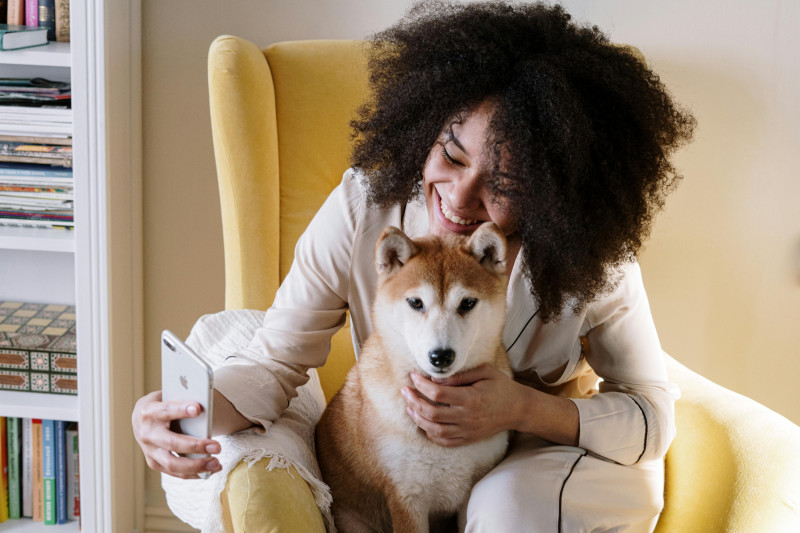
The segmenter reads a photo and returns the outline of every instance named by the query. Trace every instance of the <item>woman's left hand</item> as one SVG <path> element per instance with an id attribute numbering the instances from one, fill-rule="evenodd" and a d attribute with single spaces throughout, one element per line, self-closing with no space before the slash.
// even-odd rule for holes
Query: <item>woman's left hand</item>
<path id="1" fill-rule="evenodd" d="M 405 387 L 400 391 L 408 405 L 407 412 L 432 442 L 447 447 L 460 446 L 484 439 L 505 430 L 515 429 L 516 413 L 522 400 L 518 383 L 492 366 L 486 364 L 441 380 L 433 380 L 416 373 L 410 375 L 416 389 Z"/>

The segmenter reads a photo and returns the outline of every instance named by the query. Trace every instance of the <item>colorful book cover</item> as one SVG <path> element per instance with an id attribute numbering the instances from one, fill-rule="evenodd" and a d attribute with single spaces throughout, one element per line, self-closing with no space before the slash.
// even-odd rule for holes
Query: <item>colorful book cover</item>
<path id="1" fill-rule="evenodd" d="M 55 451 L 55 420 L 45 419 L 42 422 L 42 466 L 43 488 L 44 518 L 44 524 L 56 524 L 56 474 Z"/>
<path id="2" fill-rule="evenodd" d="M 8 461 L 6 427 L 6 417 L 0 416 L 0 466 L 2 469 L 0 483 L 0 522 L 4 522 L 9 518 L 8 479 Z"/>
<path id="3" fill-rule="evenodd" d="M 66 422 L 58 420 L 55 423 L 55 468 L 56 522 L 61 525 L 67 521 L 67 503 L 66 488 L 67 484 L 66 463 L 66 437 L 65 432 Z"/>
<path id="4" fill-rule="evenodd" d="M 17 519 L 21 518 L 21 424 L 21 419 L 16 417 L 8 417 L 6 420 L 6 429 L 8 453 L 8 471 L 9 489 L 8 493 L 9 507 L 9 518 L 13 519 Z"/>
<path id="5" fill-rule="evenodd" d="M 22 516 L 28 518 L 33 518 L 33 431 L 32 420 L 25 417 L 22 421 L 22 472 L 21 476 L 22 496 Z"/>
<path id="6" fill-rule="evenodd" d="M 68 520 L 77 520 L 80 516 L 80 482 L 79 459 L 79 442 L 77 424 L 73 422 L 68 425 L 66 430 L 67 474 L 67 516 Z"/>
<path id="7" fill-rule="evenodd" d="M 39 18 L 38 11 L 38 0 L 24 0 L 25 4 L 25 25 L 29 27 L 37 27 Z"/>
<path id="8" fill-rule="evenodd" d="M 44 521 L 43 462 L 42 419 L 32 419 L 32 450 L 33 466 L 32 473 L 33 483 L 32 487 L 33 501 L 33 521 Z"/>
<path id="9" fill-rule="evenodd" d="M 25 22 L 24 0 L 8 0 L 7 15 L 7 23 L 11 25 L 23 25 Z"/>

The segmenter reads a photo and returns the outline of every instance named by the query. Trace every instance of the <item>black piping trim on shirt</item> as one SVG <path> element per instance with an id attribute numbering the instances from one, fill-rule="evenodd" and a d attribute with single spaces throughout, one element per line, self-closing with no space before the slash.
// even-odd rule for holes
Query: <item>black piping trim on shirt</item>
<path id="1" fill-rule="evenodd" d="M 644 439 L 643 448 L 642 452 L 635 462 L 634 464 L 640 461 L 644 455 L 646 450 L 648 437 L 648 420 L 644 410 L 641 405 L 636 399 L 633 395 L 629 394 L 628 395 L 641 411 L 644 421 L 645 430 L 644 433 Z"/>
<path id="2" fill-rule="evenodd" d="M 564 490 L 567 482 L 571 476 L 574 470 L 578 463 L 588 452 L 584 451 L 575 461 L 571 467 L 569 472 L 565 478 L 562 484 L 559 495 L 558 514 L 558 532 L 563 533 L 562 516 L 562 503 Z"/>
<path id="3" fill-rule="evenodd" d="M 534 313 L 528 320 L 519 333 L 515 339 L 507 349 L 506 347 L 506 352 L 510 351 L 519 339 L 529 324 L 538 313 L 540 311 L 537 309 Z"/>

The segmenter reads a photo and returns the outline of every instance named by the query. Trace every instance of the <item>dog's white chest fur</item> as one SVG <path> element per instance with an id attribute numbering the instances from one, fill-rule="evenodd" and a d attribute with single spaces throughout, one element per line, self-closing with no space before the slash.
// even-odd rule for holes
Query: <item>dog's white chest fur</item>
<path id="1" fill-rule="evenodd" d="M 494 466 L 504 454 L 508 444 L 508 432 L 502 432 L 488 439 L 469 445 L 448 448 L 432 443 L 405 413 L 405 404 L 397 391 L 368 387 L 367 394 L 382 420 L 382 426 L 394 429 L 380 437 L 377 454 L 384 470 L 400 494 L 404 495 L 410 506 L 417 502 L 428 506 L 429 511 L 434 513 L 455 512 L 465 502 L 474 483 Z"/>

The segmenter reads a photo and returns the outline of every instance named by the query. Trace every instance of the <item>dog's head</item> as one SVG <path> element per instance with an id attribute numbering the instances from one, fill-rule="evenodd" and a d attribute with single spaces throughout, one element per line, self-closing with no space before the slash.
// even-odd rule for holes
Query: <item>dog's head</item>
<path id="1" fill-rule="evenodd" d="M 493 360 L 502 332 L 505 316 L 506 286 L 506 239 L 494 223 L 484 223 L 470 237 L 447 240 L 432 236 L 413 241 L 397 228 L 387 227 L 376 244 L 376 267 L 380 278 L 373 313 L 374 321 L 388 350 L 395 356 L 399 354 L 410 356 L 406 366 L 437 377 L 445 377 Z"/>

